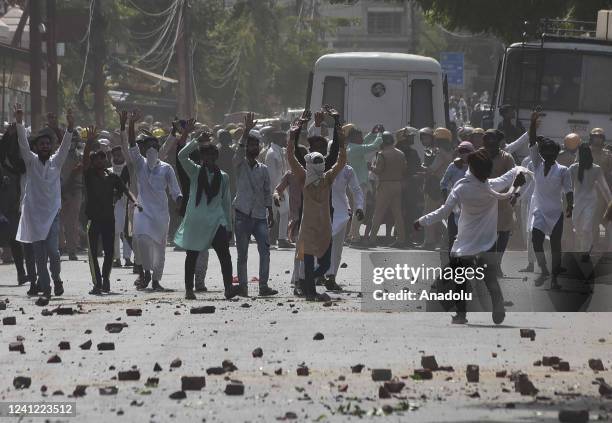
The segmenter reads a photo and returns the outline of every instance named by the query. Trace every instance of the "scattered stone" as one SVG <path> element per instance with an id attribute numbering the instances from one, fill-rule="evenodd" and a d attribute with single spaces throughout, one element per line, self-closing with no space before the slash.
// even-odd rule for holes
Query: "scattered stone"
<path id="1" fill-rule="evenodd" d="M 348 388 L 348 384 L 342 384 L 338 386 L 338 391 L 341 392 L 347 392 Z"/>
<path id="2" fill-rule="evenodd" d="M 61 363 L 61 358 L 57 355 L 52 355 L 47 361 L 47 363 Z"/>
<path id="3" fill-rule="evenodd" d="M 388 381 L 383 384 L 384 388 L 390 393 L 396 394 L 401 392 L 404 387 L 405 387 L 405 383 L 398 380 L 394 380 L 392 381 Z"/>
<path id="4" fill-rule="evenodd" d="M 30 387 L 31 383 L 31 379 L 30 377 L 22 376 L 15 376 L 13 380 L 13 386 L 17 389 L 26 389 Z"/>
<path id="5" fill-rule="evenodd" d="M 439 366 L 438 371 L 454 372 L 454 368 L 451 366 Z"/>
<path id="6" fill-rule="evenodd" d="M 523 338 L 530 338 L 532 342 L 533 341 L 535 340 L 536 334 L 535 330 L 531 329 L 520 329 L 520 337 Z"/>
<path id="7" fill-rule="evenodd" d="M 70 350 L 70 343 L 67 341 L 62 341 L 58 344 L 58 348 L 61 350 Z"/>
<path id="8" fill-rule="evenodd" d="M 559 421 L 563 423 L 585 423 L 589 421 L 589 410 L 560 410 L 558 416 Z"/>
<path id="9" fill-rule="evenodd" d="M 156 362 L 153 369 L 154 372 L 158 372 L 162 371 L 162 367 Z"/>
<path id="10" fill-rule="evenodd" d="M 183 376 L 181 379 L 181 391 L 198 391 L 205 387 L 206 385 L 205 381 L 205 377 L 201 376 Z"/>
<path id="11" fill-rule="evenodd" d="M 109 323 L 105 325 L 105 330 L 110 333 L 120 333 L 124 328 L 128 326 L 126 323 Z"/>
<path id="12" fill-rule="evenodd" d="M 279 368 L 275 369 L 274 373 L 279 376 L 282 375 L 283 371 L 283 369 L 282 368 Z"/>
<path id="13" fill-rule="evenodd" d="M 601 359 L 589 359 L 588 362 L 589 368 L 595 371 L 604 371 L 605 369 L 603 363 Z"/>
<path id="14" fill-rule="evenodd" d="M 356 364 L 358 365 L 351 366 L 351 369 L 352 373 L 361 373 L 361 372 L 365 366 L 362 364 Z"/>
<path id="15" fill-rule="evenodd" d="M 57 390 L 52 393 L 53 396 L 62 396 L 64 395 L 63 391 L 59 390 Z"/>
<path id="16" fill-rule="evenodd" d="M 0 311 L 2 311 L 6 310 L 6 303 L 4 301 L 0 301 Z"/>
<path id="17" fill-rule="evenodd" d="M 233 380 L 231 382 L 226 385 L 225 392 L 228 395 L 235 395 L 233 396 L 243 395 L 245 390 L 244 385 L 241 381 Z"/>
<path id="18" fill-rule="evenodd" d="M 72 396 L 75 397 L 82 397 L 86 395 L 86 391 L 87 385 L 77 385 L 74 390 Z"/>
<path id="19" fill-rule="evenodd" d="M 373 381 L 388 381 L 392 379 L 392 371 L 389 369 L 372 369 L 371 373 L 371 377 Z"/>
<path id="20" fill-rule="evenodd" d="M 599 383 L 599 392 L 601 396 L 612 396 L 612 386 L 607 383 L 606 383 L 602 378 Z"/>
<path id="21" fill-rule="evenodd" d="M 344 263 L 341 263 L 340 268 L 346 268 L 348 267 L 346 263 L 342 262 Z"/>
<path id="22" fill-rule="evenodd" d="M 186 398 L 186 393 L 183 391 L 177 391 L 171 394 L 170 394 L 169 398 L 177 400 L 184 399 Z"/>
<path id="23" fill-rule="evenodd" d="M 90 349 L 92 345 L 92 341 L 90 340 L 87 341 L 79 346 L 80 349 L 84 350 L 88 350 Z"/>
<path id="24" fill-rule="evenodd" d="M 535 396 L 538 392 L 538 391 L 533 384 L 529 379 L 528 374 L 521 373 L 516 376 L 514 381 L 515 383 L 515 391 L 520 393 L 522 395 L 528 395 Z"/>
<path id="25" fill-rule="evenodd" d="M 97 344 L 97 349 L 100 351 L 108 351 L 115 350 L 115 344 L 112 342 L 103 342 Z"/>
<path id="26" fill-rule="evenodd" d="M 62 307 L 60 306 L 53 310 L 54 313 L 58 315 L 73 315 L 74 313 L 74 311 L 72 307 Z"/>
<path id="27" fill-rule="evenodd" d="M 439 368 L 438 364 L 436 360 L 435 356 L 431 355 L 432 356 L 422 356 L 421 359 L 421 364 L 422 368 L 427 369 L 434 371 L 438 370 Z"/>
<path id="28" fill-rule="evenodd" d="M 146 382 L 145 385 L 147 387 L 157 387 L 159 384 L 159 378 L 155 377 L 149 377 Z"/>
<path id="29" fill-rule="evenodd" d="M 505 378 L 507 375 L 507 371 L 505 370 L 501 370 L 503 371 L 497 371 L 496 373 L 496 377 L 499 378 Z"/>
<path id="30" fill-rule="evenodd" d="M 170 363 L 170 367 L 173 368 L 178 368 L 182 366 L 182 362 L 181 359 L 177 358 Z"/>
<path id="31" fill-rule="evenodd" d="M 127 371 L 119 371 L 118 374 L 118 380 L 121 381 L 136 381 L 140 380 L 140 374 L 139 370 L 129 370 Z"/>
<path id="32" fill-rule="evenodd" d="M 324 339 L 324 335 L 322 333 L 318 332 L 314 335 L 313 340 L 319 341 L 317 340 L 322 340 Z"/>
<path id="33" fill-rule="evenodd" d="M 415 369 L 413 373 L 413 374 L 412 378 L 416 380 L 430 380 L 433 378 L 433 374 L 431 370 L 427 369 Z"/>
<path id="34" fill-rule="evenodd" d="M 19 352 L 22 354 L 26 353 L 25 352 L 25 349 L 23 343 L 20 341 L 16 341 L 18 342 L 13 342 L 9 343 L 9 352 Z"/>
<path id="35" fill-rule="evenodd" d="M 561 360 L 559 357 L 555 356 L 544 356 L 542 359 L 542 365 L 545 366 L 554 366 L 559 364 Z"/>
<path id="36" fill-rule="evenodd" d="M 222 367 L 211 367 L 207 369 L 206 372 L 209 375 L 221 375 L 225 373 L 227 371 Z"/>
<path id="37" fill-rule="evenodd" d="M 378 395 L 380 399 L 386 399 L 391 398 L 391 395 L 384 386 L 380 386 Z"/>
<path id="38" fill-rule="evenodd" d="M 479 366 L 477 365 L 468 365 L 466 369 L 466 377 L 468 382 L 473 383 L 478 383 L 479 381 Z"/>
<path id="39" fill-rule="evenodd" d="M 255 348 L 252 352 L 252 356 L 255 358 L 260 358 L 263 356 L 263 352 L 262 348 L 258 347 L 259 348 Z"/>
<path id="40" fill-rule="evenodd" d="M 136 317 L 138 317 L 142 315 L 142 309 L 138 308 L 134 308 L 132 309 L 126 309 L 126 312 L 127 316 Z"/>
<path id="41" fill-rule="evenodd" d="M 35 305 L 42 307 L 47 306 L 49 303 L 49 299 L 43 296 L 41 296 L 36 300 Z"/>
<path id="42" fill-rule="evenodd" d="M 223 360 L 222 364 L 222 368 L 227 372 L 232 372 L 238 370 L 238 369 L 231 360 Z"/>
<path id="43" fill-rule="evenodd" d="M 542 366 L 542 360 L 537 360 L 532 364 L 535 366 Z"/>
<path id="44" fill-rule="evenodd" d="M 112 395 L 116 395 L 118 392 L 118 388 L 114 386 L 111 386 L 107 387 L 103 387 L 99 388 L 99 394 L 105 396 Z"/>
<path id="45" fill-rule="evenodd" d="M 41 315 L 46 317 L 54 315 L 53 314 L 50 310 L 46 309 L 43 309 L 41 312 Z"/>
<path id="46" fill-rule="evenodd" d="M 570 371 L 570 367 L 569 362 L 565 361 L 560 361 L 558 365 L 552 367 L 556 370 L 558 371 L 562 371 L 566 372 Z"/>
<path id="47" fill-rule="evenodd" d="M 16 325 L 16 318 L 13 316 L 7 316 L 9 317 L 4 317 L 2 320 L 3 325 Z"/>
<path id="48" fill-rule="evenodd" d="M 251 306 L 251 305 L 247 303 L 245 303 L 241 304 L 241 307 L 244 308 L 250 308 Z"/>
<path id="49" fill-rule="evenodd" d="M 303 365 L 302 365 L 297 368 L 297 375 L 300 376 L 308 376 L 309 374 L 309 369 L 307 366 Z"/>
<path id="50" fill-rule="evenodd" d="M 200 307 L 195 307 L 191 308 L 190 313 L 193 314 L 214 314 L 216 309 L 215 306 L 202 306 Z"/>

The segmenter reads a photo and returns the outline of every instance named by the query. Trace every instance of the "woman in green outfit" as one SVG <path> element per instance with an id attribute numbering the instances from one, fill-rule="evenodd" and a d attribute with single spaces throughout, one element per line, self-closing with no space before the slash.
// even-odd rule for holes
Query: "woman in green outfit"
<path id="1" fill-rule="evenodd" d="M 196 139 L 192 140 L 179 151 L 178 158 L 190 181 L 190 194 L 184 218 L 175 236 L 175 244 L 187 251 L 185 263 L 185 279 L 186 299 L 196 299 L 194 292 L 194 276 L 196 263 L 199 252 L 213 247 L 220 261 L 225 290 L 225 297 L 229 299 L 237 295 L 238 288 L 232 286 L 232 264 L 229 246 L 232 228 L 230 215 L 231 201 L 229 182 L 229 176 L 215 164 L 219 154 L 217 147 L 210 142 L 211 134 L 205 132 Z M 189 158 L 190 154 L 199 149 L 202 165 L 197 164 Z M 182 136 L 185 141 L 189 133 L 193 131 L 194 121 L 190 120 Z"/>

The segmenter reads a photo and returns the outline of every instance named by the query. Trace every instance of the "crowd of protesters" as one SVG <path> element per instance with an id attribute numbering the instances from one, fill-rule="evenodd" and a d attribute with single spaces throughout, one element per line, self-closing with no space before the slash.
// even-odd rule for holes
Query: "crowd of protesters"
<path id="1" fill-rule="evenodd" d="M 488 284 L 494 303 L 494 320 L 503 321 L 502 296 L 496 278 L 503 277 L 502 258 L 511 240 L 529 251 L 526 273 L 540 267 L 539 285 L 551 276 L 553 287 L 562 271 L 561 251 L 578 251 L 585 263 L 600 241 L 600 222 L 607 229 L 604 213 L 612 196 L 608 187 L 612 174 L 612 156 L 605 147 L 604 131 L 594 127 L 587 141 L 568 133 L 563 146 L 537 135 L 540 115 L 536 112 L 527 131 L 517 122 L 513 106 L 501 107 L 502 122 L 497 129 L 484 130 L 464 124 L 456 129 L 407 127 L 390 133 L 381 124 L 367 130 L 345 122 L 331 105 L 312 113 L 308 110 L 285 131 L 278 122 L 262 127 L 249 112 L 239 124 L 208 126 L 187 118 L 174 120 L 171 124 L 144 121 L 139 111 L 118 111 L 120 127 L 112 130 L 78 126 L 69 110 L 63 126 L 50 114 L 44 129 L 29 134 L 24 124 L 22 107 L 16 104 L 13 117 L 0 142 L 0 241 L 4 260 L 15 262 L 18 285 L 29 283 L 28 296 L 61 296 L 65 290 L 61 278 L 60 255 L 74 261 L 87 252 L 91 272 L 92 296 L 110 292 L 111 267 L 131 267 L 136 275 L 135 288 L 161 291 L 167 246 L 185 252 L 185 298 L 196 299 L 195 293 L 205 292 L 210 248 L 214 249 L 220 264 L 226 298 L 249 295 L 247 268 L 249 242 L 256 241 L 259 263 L 259 296 L 274 296 L 278 291 L 268 286 L 271 248 L 296 249 L 292 281 L 295 295 L 314 301 L 327 301 L 328 295 L 316 291 L 317 284 L 332 292 L 341 290 L 338 277 L 343 247 L 449 250 L 452 267 L 487 252 L 491 271 Z M 549 268 L 544 251 L 545 238 L 549 237 L 553 260 Z M 458 305 L 454 323 L 465 323 L 465 310 Z M 229 246 L 236 246 L 235 267 Z M 97 256 L 105 256 L 100 270 Z M 385 237 L 378 232 L 385 225 Z"/>

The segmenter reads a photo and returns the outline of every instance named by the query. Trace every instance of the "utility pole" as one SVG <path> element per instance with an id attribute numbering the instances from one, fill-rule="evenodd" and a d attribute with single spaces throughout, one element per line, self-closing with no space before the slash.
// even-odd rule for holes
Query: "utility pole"
<path id="1" fill-rule="evenodd" d="M 106 57 L 106 44 L 104 38 L 106 23 L 102 14 L 101 7 L 101 0 L 94 0 L 92 26 L 91 30 L 92 44 L 90 52 L 94 56 L 92 57 L 93 71 L 94 111 L 96 124 L 99 127 L 105 127 L 105 101 L 106 93 L 105 86 L 104 65 Z"/>
<path id="2" fill-rule="evenodd" d="M 194 107 L 194 96 L 192 84 L 192 73 L 191 75 L 192 65 L 190 23 L 189 15 L 190 9 L 188 0 L 183 0 L 181 22 L 179 22 L 179 34 L 177 39 L 176 50 L 177 61 L 178 79 L 177 102 L 178 116 L 182 118 L 189 118 L 193 117 Z"/>
<path id="3" fill-rule="evenodd" d="M 46 7 L 47 5 L 47 56 L 48 60 L 47 75 L 47 112 L 58 114 L 58 82 L 57 59 L 57 45 L 56 16 L 56 0 L 47 0 Z"/>
<path id="4" fill-rule="evenodd" d="M 42 112 L 41 83 L 42 57 L 42 37 L 40 32 L 40 28 L 42 21 L 42 2 L 36 1 L 29 2 L 30 12 L 30 89 L 30 96 L 31 126 L 33 134 L 40 129 L 40 120 Z"/>

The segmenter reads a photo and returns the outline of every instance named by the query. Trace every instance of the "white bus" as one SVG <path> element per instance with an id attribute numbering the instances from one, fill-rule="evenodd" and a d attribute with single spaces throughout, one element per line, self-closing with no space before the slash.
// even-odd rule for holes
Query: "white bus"
<path id="1" fill-rule="evenodd" d="M 383 124 L 386 130 L 394 131 L 407 126 L 418 128 L 446 126 L 443 85 L 443 73 L 440 65 L 435 59 L 411 54 L 372 52 L 353 52 L 323 55 L 315 64 L 310 98 L 310 109 L 317 110 L 324 104 L 331 104 L 338 110 L 344 121 L 352 123 L 367 133 L 377 124 Z M 417 141 L 417 149 L 422 155 L 422 146 Z"/>
<path id="2" fill-rule="evenodd" d="M 492 105 L 493 115 L 489 116 L 488 123 L 496 128 L 502 118 L 497 111 L 501 105 L 508 104 L 515 106 L 517 115 L 524 127 L 528 128 L 530 114 L 535 107 L 540 106 L 545 114 L 538 132 L 561 143 L 566 134 L 573 132 L 579 133 L 584 140 L 588 140 L 588 134 L 592 128 L 599 127 L 605 129 L 609 141 L 612 135 L 612 41 L 595 37 L 594 23 L 562 21 L 545 21 L 541 39 L 536 41 L 512 44 L 506 50 L 500 65 Z"/>

